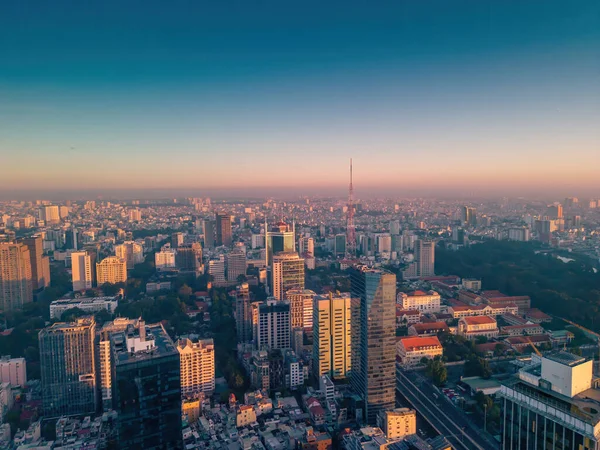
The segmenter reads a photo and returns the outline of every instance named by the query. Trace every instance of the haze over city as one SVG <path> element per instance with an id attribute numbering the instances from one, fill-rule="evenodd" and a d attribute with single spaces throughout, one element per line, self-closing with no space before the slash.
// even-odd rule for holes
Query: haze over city
<path id="1" fill-rule="evenodd" d="M 3 6 L 0 30 L 0 146 L 3 167 L 0 185 L 3 198 L 33 197 L 42 192 L 56 196 L 71 192 L 136 194 L 147 189 L 167 194 L 199 191 L 221 196 L 299 194 L 345 195 L 348 158 L 354 157 L 357 195 L 588 195 L 598 187 L 596 162 L 600 149 L 600 34 L 598 1 L 499 2 L 383 2 L 375 9 L 362 2 L 291 5 L 279 2 L 224 4 L 197 3 L 170 7 L 158 2 L 144 2 L 143 13 L 134 5 L 110 1 L 94 5 L 38 4 L 35 15 L 23 2 Z"/>

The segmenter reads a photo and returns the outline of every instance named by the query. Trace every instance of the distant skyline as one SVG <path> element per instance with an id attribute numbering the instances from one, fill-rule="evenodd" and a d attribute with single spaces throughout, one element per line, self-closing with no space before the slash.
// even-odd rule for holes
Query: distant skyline
<path id="1" fill-rule="evenodd" d="M 226 6 L 221 2 L 145 2 L 139 5 L 111 0 L 93 5 L 59 1 L 46 4 L 16 2 L 3 6 L 0 21 L 0 197 L 36 192 L 190 192 L 228 195 L 344 195 L 348 180 L 348 159 L 354 158 L 357 195 L 417 196 L 422 195 L 575 195 L 600 197 L 597 162 L 600 155 L 600 3 L 596 0 L 555 1 L 471 1 L 309 2 L 241 2 Z"/>

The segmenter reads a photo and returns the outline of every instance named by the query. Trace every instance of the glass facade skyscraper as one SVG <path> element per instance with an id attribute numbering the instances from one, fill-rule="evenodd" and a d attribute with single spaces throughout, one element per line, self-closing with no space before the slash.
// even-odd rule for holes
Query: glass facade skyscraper
<path id="1" fill-rule="evenodd" d="M 395 393 L 396 373 L 395 360 L 396 356 L 395 329 L 395 313 L 396 275 L 383 270 L 373 269 L 363 265 L 351 267 L 352 326 L 352 361 L 351 382 L 355 391 L 365 398 L 365 418 L 368 424 L 375 425 L 380 411 L 395 408 Z"/>
<path id="2" fill-rule="evenodd" d="M 56 323 L 49 327 L 42 329 L 39 333 L 40 361 L 42 384 L 42 396 L 44 415 L 48 417 L 56 417 L 66 415 L 88 414 L 96 412 L 96 379 L 94 343 L 95 335 L 95 322 L 93 318 L 80 318 L 74 323 Z"/>

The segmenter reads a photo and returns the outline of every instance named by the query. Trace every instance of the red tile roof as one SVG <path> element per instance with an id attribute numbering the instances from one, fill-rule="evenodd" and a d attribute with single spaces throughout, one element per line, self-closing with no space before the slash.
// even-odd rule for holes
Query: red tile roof
<path id="1" fill-rule="evenodd" d="M 406 351 L 412 351 L 427 347 L 431 347 L 442 348 L 441 344 L 439 340 L 436 336 L 431 336 L 429 337 L 401 337 L 400 340 Z"/>
<path id="2" fill-rule="evenodd" d="M 469 325 L 473 325 L 490 324 L 494 323 L 495 324 L 496 322 L 492 317 L 483 315 L 485 316 L 471 316 L 460 319 Z"/>

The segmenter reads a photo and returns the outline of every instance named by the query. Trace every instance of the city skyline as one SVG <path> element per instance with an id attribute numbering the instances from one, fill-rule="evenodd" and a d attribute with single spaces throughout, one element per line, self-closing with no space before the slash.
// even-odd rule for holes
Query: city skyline
<path id="1" fill-rule="evenodd" d="M 600 147 L 597 125 L 600 114 L 598 3 L 588 1 L 524 3 L 494 2 L 478 5 L 463 1 L 452 5 L 386 2 L 377 9 L 355 2 L 319 7 L 318 14 L 308 6 L 300 10 L 274 3 L 233 8 L 205 4 L 166 10 L 150 2 L 142 14 L 135 8 L 108 3 L 91 10 L 74 5 L 65 16 L 60 8 L 50 8 L 32 16 L 20 5 L 7 7 L 0 33 L 0 49 L 5 57 L 0 64 L 0 153 L 10 170 L 0 181 L 4 195 L 35 191 L 184 190 L 206 190 L 227 195 L 321 192 L 345 194 L 347 159 L 354 158 L 357 193 L 411 191 L 496 194 L 552 192 L 579 195 L 593 193 L 597 185 L 593 161 Z"/>

